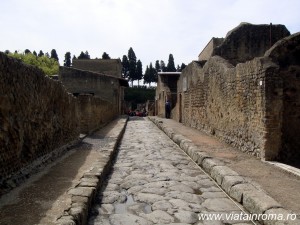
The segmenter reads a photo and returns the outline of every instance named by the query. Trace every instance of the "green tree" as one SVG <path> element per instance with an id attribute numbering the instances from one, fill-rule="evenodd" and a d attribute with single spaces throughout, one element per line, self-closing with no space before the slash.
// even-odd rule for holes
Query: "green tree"
<path id="1" fill-rule="evenodd" d="M 123 55 L 122 62 L 122 77 L 124 78 L 128 78 L 129 67 L 129 63 L 128 59 L 126 55 Z"/>
<path id="2" fill-rule="evenodd" d="M 37 57 L 31 53 L 24 54 L 16 53 L 10 53 L 9 55 L 15 58 L 17 58 L 24 62 L 26 64 L 32 65 L 37 67 L 43 70 L 46 75 L 53 75 L 58 74 L 59 69 L 59 65 L 57 61 L 54 59 L 43 56 Z"/>
<path id="3" fill-rule="evenodd" d="M 28 49 L 27 49 L 23 52 L 26 54 L 28 54 L 32 52 Z"/>
<path id="4" fill-rule="evenodd" d="M 176 72 L 176 71 L 173 55 L 171 54 L 169 54 L 169 57 L 167 67 L 167 72 Z"/>
<path id="5" fill-rule="evenodd" d="M 37 54 L 36 51 L 33 51 L 33 56 L 34 54 L 37 58 Z"/>
<path id="6" fill-rule="evenodd" d="M 166 67 L 164 62 L 162 59 L 160 62 L 160 68 L 161 72 L 166 72 L 167 71 L 167 67 Z"/>
<path id="7" fill-rule="evenodd" d="M 150 75 L 149 66 L 147 65 L 144 76 L 144 84 L 149 84 L 150 87 L 151 80 Z"/>
<path id="8" fill-rule="evenodd" d="M 129 72 L 128 77 L 131 82 L 132 85 L 130 86 L 133 86 L 133 81 L 136 80 L 137 80 L 136 73 L 136 56 L 131 46 L 130 49 L 128 51 L 129 68 Z"/>
<path id="9" fill-rule="evenodd" d="M 56 61 L 60 61 L 59 60 L 57 53 L 55 49 L 52 49 L 51 52 L 51 54 L 50 58 L 55 59 Z"/>
<path id="10" fill-rule="evenodd" d="M 156 80 L 155 75 L 156 77 L 156 71 L 152 64 L 153 63 L 150 63 L 149 68 L 149 69 L 150 82 L 156 82 Z"/>
<path id="11" fill-rule="evenodd" d="M 138 81 L 138 85 L 139 87 L 139 82 L 142 78 L 143 80 L 143 75 L 142 62 L 139 60 L 138 59 L 136 66 L 136 78 Z"/>
<path id="12" fill-rule="evenodd" d="M 87 50 L 85 53 L 84 53 L 82 50 L 80 54 L 78 57 L 78 59 L 90 59 L 90 56 Z"/>
<path id="13" fill-rule="evenodd" d="M 187 66 L 183 63 L 182 63 L 180 68 L 180 72 Z"/>
<path id="14" fill-rule="evenodd" d="M 155 68 L 157 72 L 161 72 L 159 71 L 161 70 L 159 60 L 156 60 L 155 64 Z"/>
<path id="15" fill-rule="evenodd" d="M 44 54 L 42 50 L 40 50 L 38 56 L 39 57 L 44 56 Z"/>
<path id="16" fill-rule="evenodd" d="M 64 66 L 69 67 L 71 66 L 71 53 L 70 52 L 66 52 L 65 56 L 64 65 Z"/>
<path id="17" fill-rule="evenodd" d="M 109 53 L 108 55 L 105 51 L 102 56 L 102 59 L 111 59 L 109 55 Z"/>
<path id="18" fill-rule="evenodd" d="M 87 50 L 85 53 L 85 55 L 86 59 L 90 59 L 90 56 Z"/>

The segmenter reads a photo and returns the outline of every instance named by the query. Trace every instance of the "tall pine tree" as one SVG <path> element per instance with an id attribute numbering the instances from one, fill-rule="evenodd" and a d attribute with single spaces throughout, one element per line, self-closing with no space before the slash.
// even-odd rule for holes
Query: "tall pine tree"
<path id="1" fill-rule="evenodd" d="M 173 55 L 171 54 L 169 54 L 169 57 L 167 67 L 167 72 L 176 72 L 176 71 Z"/>
<path id="2" fill-rule="evenodd" d="M 102 59 L 111 59 L 109 55 L 109 53 L 108 55 L 105 51 L 102 56 Z"/>
<path id="3" fill-rule="evenodd" d="M 128 78 L 129 67 L 129 63 L 128 59 L 126 55 L 123 55 L 122 62 L 122 77 L 124 78 Z"/>
<path id="4" fill-rule="evenodd" d="M 136 56 L 131 46 L 130 49 L 128 51 L 129 68 L 129 72 L 128 77 L 131 82 L 132 85 L 130 86 L 133 86 L 133 81 L 136 80 L 137 80 L 136 73 Z"/>
<path id="5" fill-rule="evenodd" d="M 142 78 L 143 80 L 143 75 L 142 62 L 139 60 L 138 59 L 136 66 L 136 78 L 138 81 L 138 85 L 139 87 L 139 82 Z"/>
<path id="6" fill-rule="evenodd" d="M 51 54 L 50 58 L 52 58 L 56 60 L 57 62 L 59 59 L 55 49 L 53 49 L 51 50 Z"/>
<path id="7" fill-rule="evenodd" d="M 151 80 L 151 76 L 150 78 L 151 74 L 150 76 L 149 66 L 147 65 L 144 76 L 144 84 L 149 84 L 150 87 Z"/>
<path id="8" fill-rule="evenodd" d="M 69 67 L 71 66 L 71 53 L 70 52 L 66 52 L 65 56 L 64 65 L 64 66 Z"/>

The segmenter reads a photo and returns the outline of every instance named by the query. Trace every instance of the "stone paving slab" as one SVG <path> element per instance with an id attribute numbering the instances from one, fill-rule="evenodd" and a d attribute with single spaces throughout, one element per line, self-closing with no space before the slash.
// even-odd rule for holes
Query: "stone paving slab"
<path id="1" fill-rule="evenodd" d="M 265 192 L 262 188 L 257 185 L 253 185 L 254 182 L 249 178 L 245 179 L 236 172 L 224 165 L 224 162 L 217 159 L 202 151 L 190 140 L 182 134 L 178 134 L 171 128 L 166 125 L 163 120 L 157 117 L 150 117 L 148 118 L 163 131 L 177 144 L 181 147 L 183 151 L 187 153 L 194 162 L 196 163 L 222 187 L 226 193 L 245 207 L 245 209 L 252 213 L 259 214 L 269 213 L 273 210 L 281 209 L 285 212 L 293 213 L 292 212 L 284 209 L 282 207 L 279 203 Z M 291 221 L 269 220 L 259 221 L 265 224 L 300 224 L 300 219 Z"/>

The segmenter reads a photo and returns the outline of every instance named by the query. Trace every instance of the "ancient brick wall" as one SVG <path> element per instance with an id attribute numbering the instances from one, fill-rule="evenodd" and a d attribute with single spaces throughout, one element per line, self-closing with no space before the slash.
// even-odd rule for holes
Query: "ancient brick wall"
<path id="1" fill-rule="evenodd" d="M 215 56 L 208 60 L 204 66 L 197 62 L 193 62 L 184 69 L 178 83 L 179 93 L 182 105 L 177 105 L 178 117 L 185 124 L 212 134 L 248 153 L 264 158 L 266 157 L 271 158 L 279 152 L 277 140 L 273 137 L 279 136 L 281 123 L 272 120 L 274 129 L 270 133 L 265 124 L 267 116 L 273 117 L 280 116 L 281 109 L 282 105 L 279 98 L 270 95 L 266 100 L 266 82 L 275 83 L 278 77 L 276 72 L 278 68 L 276 65 L 266 58 L 258 58 L 242 64 L 238 64 L 236 68 L 223 58 Z M 268 149 L 268 156 L 265 155 L 267 140 L 272 140 L 277 149 Z M 269 110 L 269 115 L 266 114 L 267 101 L 273 105 L 273 108 Z M 270 93 L 277 87 L 268 85 Z M 186 82 L 186 87 L 182 86 Z"/>
<path id="2" fill-rule="evenodd" d="M 79 136 L 79 113 L 77 99 L 72 95 L 67 93 L 65 89 L 60 83 L 49 78 L 40 70 L 35 67 L 26 65 L 15 59 L 7 57 L 4 53 L 0 53 L 0 166 L 0 184 L 12 174 L 31 163 L 36 159 L 78 138 Z"/>
<path id="3" fill-rule="evenodd" d="M 80 111 L 81 118 L 80 131 L 81 133 L 88 134 L 103 126 L 110 121 L 116 117 L 117 113 L 117 107 L 111 103 L 100 98 L 94 97 L 90 95 L 80 95 L 78 96 Z"/>

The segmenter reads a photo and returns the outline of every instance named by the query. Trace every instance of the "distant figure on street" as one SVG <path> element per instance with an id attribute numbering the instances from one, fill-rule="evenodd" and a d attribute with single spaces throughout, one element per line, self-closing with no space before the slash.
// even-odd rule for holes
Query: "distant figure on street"
<path id="1" fill-rule="evenodd" d="M 171 105 L 168 99 L 165 104 L 165 116 L 166 118 L 170 118 L 171 109 Z"/>

